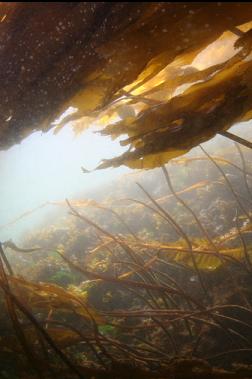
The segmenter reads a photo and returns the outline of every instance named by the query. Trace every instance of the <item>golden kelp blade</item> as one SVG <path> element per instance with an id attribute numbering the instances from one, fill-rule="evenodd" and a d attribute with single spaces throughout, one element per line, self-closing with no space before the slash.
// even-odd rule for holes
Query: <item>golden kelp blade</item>
<path id="1" fill-rule="evenodd" d="M 139 115 L 136 120 L 129 124 L 121 122 L 102 132 L 109 135 L 114 132 L 123 134 L 127 133 L 129 137 L 128 142 L 132 148 L 120 157 L 103 161 L 98 168 L 105 168 L 111 166 L 127 165 L 132 168 L 151 168 L 162 165 L 174 157 L 182 155 L 192 147 L 213 136 L 219 131 L 228 129 L 235 122 L 246 120 L 251 109 L 252 89 L 248 84 L 241 85 L 240 83 L 249 83 L 252 76 L 252 69 L 251 62 L 243 59 L 239 52 L 235 57 L 230 59 L 233 63 L 229 62 L 222 65 L 223 69 L 216 72 L 215 75 L 204 81 L 193 85 L 181 95 L 173 98 L 165 104 L 161 104 Z M 242 110 L 235 99 L 239 92 L 244 99 Z M 228 106 L 230 112 L 224 117 L 220 116 Z M 232 89 L 237 85 L 237 93 Z M 179 118 L 180 122 L 179 127 L 177 123 Z"/>
<path id="2" fill-rule="evenodd" d="M 208 180 L 203 180 L 201 181 L 196 183 L 190 186 L 185 188 L 182 190 L 177 192 L 177 195 L 185 194 L 198 189 L 204 188 L 211 184 L 213 184 L 214 183 Z M 171 193 L 170 195 L 166 195 L 161 197 L 155 200 L 160 204 L 163 204 L 167 202 L 169 200 L 173 198 L 173 196 Z M 136 210 L 136 209 L 144 207 L 146 205 L 151 205 L 151 202 L 147 202 L 146 204 L 142 203 L 143 204 L 138 204 L 134 205 L 134 209 Z M 131 200 L 134 201 L 134 199 Z M 219 183 L 221 182 L 216 182 Z"/>
<path id="3" fill-rule="evenodd" d="M 238 235 L 239 237 L 239 232 L 236 228 L 232 228 L 231 230 L 218 238 L 215 239 L 216 243 L 221 246 L 226 242 L 231 241 L 237 238 Z M 252 227 L 251 223 L 249 223 L 245 225 L 240 227 L 240 230 L 242 234 L 247 233 L 251 233 L 252 231 Z M 247 216 L 246 219 L 247 221 Z M 242 215 L 241 217 L 243 217 Z"/>
<path id="4" fill-rule="evenodd" d="M 181 3 L 145 2 L 135 5 L 128 3 L 84 3 L 55 3 L 49 8 L 48 4 L 16 3 L 2 3 L 1 35 L 3 45 L 0 54 L 2 72 L 0 96 L 6 101 L 1 102 L 1 146 L 5 148 L 21 140 L 36 129 L 47 130 L 54 126 L 53 122 L 70 107 L 78 109 L 72 117 L 83 120 L 82 128 L 86 128 L 96 120 L 103 127 L 107 125 L 105 132 L 112 137 L 128 135 L 127 144 L 132 145 L 130 153 L 104 163 L 104 167 L 124 164 L 138 168 L 137 160 L 147 158 L 139 166 L 150 168 L 170 159 L 174 154 L 158 158 L 156 154 L 166 154 L 172 150 L 182 153 L 221 130 L 225 130 L 234 123 L 251 117 L 250 63 L 251 37 L 250 25 L 252 8 L 250 3 Z M 220 55 L 219 60 L 213 60 L 211 67 L 203 63 L 194 65 L 196 58 L 220 38 L 233 39 L 232 54 L 224 54 L 216 47 L 216 55 Z M 82 127 L 77 120 L 76 128 L 79 133 Z M 130 107 L 131 112 L 125 112 L 124 106 Z M 29 35 L 35 36 L 31 42 Z M 227 108 L 230 112 L 226 118 Z M 12 30 L 20 30 L 13 34 Z"/>
<path id="5" fill-rule="evenodd" d="M 103 169 L 111 166 L 111 164 L 115 167 L 119 166 L 122 164 L 124 164 L 130 168 L 137 169 L 152 169 L 156 167 L 159 167 L 166 163 L 170 160 L 176 157 L 181 155 L 186 154 L 187 150 L 174 150 L 170 149 L 170 151 L 159 154 L 151 154 L 135 159 L 130 159 L 126 158 L 125 162 L 123 156 L 122 155 L 122 160 L 118 158 L 119 159 L 104 160 L 97 169 Z M 124 155 L 127 156 L 127 153 Z"/>
<path id="6" fill-rule="evenodd" d="M 227 258 L 233 258 L 234 260 L 241 261 L 244 257 L 244 253 L 242 248 L 228 248 L 220 250 L 218 255 L 214 254 L 210 252 L 206 253 L 197 252 L 197 250 L 193 252 L 197 265 L 197 267 L 201 270 L 211 271 L 216 269 L 223 265 L 223 262 L 227 260 Z M 180 263 L 187 265 L 193 269 L 192 259 L 189 253 L 178 253 L 172 258 L 175 262 Z"/>
<path id="7" fill-rule="evenodd" d="M 151 267 L 157 262 L 160 257 L 162 257 L 172 262 L 173 261 L 180 264 L 193 268 L 192 256 L 190 251 L 188 248 L 181 246 L 181 241 L 174 243 L 161 243 L 158 241 L 147 241 L 135 240 L 128 237 L 124 238 L 120 237 L 126 244 L 137 251 L 141 252 L 141 257 L 145 256 L 145 250 L 152 251 L 153 257 L 146 261 L 144 265 L 138 269 L 129 271 L 120 275 L 118 278 L 123 279 L 127 278 L 137 272 L 140 272 Z M 244 258 L 244 252 L 242 247 L 234 248 L 224 247 L 220 247 L 217 252 L 211 249 L 207 246 L 205 241 L 195 240 L 197 241 L 193 241 L 193 248 L 192 252 L 196 263 L 199 269 L 209 271 L 219 268 L 224 262 L 232 260 L 241 262 Z M 114 240 L 107 238 L 105 238 L 102 244 L 97 246 L 92 252 L 93 253 L 97 252 L 103 247 L 109 244 L 115 244 Z M 228 238 L 234 238 L 238 234 L 233 233 Z M 248 247 L 249 254 L 252 247 Z M 244 232 L 243 228 L 241 232 Z"/>
<path id="8" fill-rule="evenodd" d="M 92 308 L 87 304 L 87 296 L 82 296 L 75 294 L 69 290 L 66 290 L 61 287 L 54 284 L 44 283 L 38 283 L 30 282 L 22 278 L 16 277 L 9 277 L 9 280 L 15 291 L 20 297 L 24 303 L 31 307 L 38 308 L 47 312 L 52 309 L 56 311 L 59 310 L 63 310 L 76 313 L 91 321 L 93 320 L 99 324 L 104 322 L 103 318 Z"/>
<path id="9" fill-rule="evenodd" d="M 77 343 L 81 341 L 81 337 L 73 331 L 69 329 L 61 327 L 57 328 L 50 327 L 46 328 L 47 332 L 57 345 L 62 348 L 70 346 Z M 8 335 L 8 337 L 1 337 L 1 341 L 0 352 L 9 351 L 18 352 L 22 352 L 22 350 L 18 343 L 17 337 Z M 24 330 L 26 337 L 31 345 L 35 345 L 38 340 L 38 334 L 34 329 L 26 327 Z"/>

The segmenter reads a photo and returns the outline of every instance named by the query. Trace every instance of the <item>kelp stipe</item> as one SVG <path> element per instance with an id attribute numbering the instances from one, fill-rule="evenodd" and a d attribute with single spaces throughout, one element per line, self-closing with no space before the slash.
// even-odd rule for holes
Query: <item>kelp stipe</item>
<path id="1" fill-rule="evenodd" d="M 162 378 L 172 376 L 176 378 L 187 378 L 197 375 L 197 378 L 218 378 L 222 373 L 215 366 L 229 357 L 246 356 L 252 351 L 251 299 L 247 290 L 241 283 L 251 273 L 250 247 L 245 236 L 251 224 L 239 225 L 244 206 L 230 181 L 226 182 L 224 170 L 220 172 L 236 203 L 235 229 L 221 237 L 212 237 L 197 214 L 181 196 L 202 186 L 193 184 L 188 191 L 175 191 L 168 168 L 163 167 L 163 174 L 171 194 L 167 195 L 166 199 L 174 198 L 190 216 L 202 238 L 197 238 L 188 235 L 176 217 L 168 212 L 163 199 L 155 199 L 143 185 L 137 185 L 147 197 L 147 202 L 137 199 L 132 201 L 163 220 L 164 225 L 177 233 L 177 241 L 170 243 L 141 237 L 129 228 L 123 216 L 112 210 L 114 215 L 128 234 L 115 234 L 77 210 L 71 201 L 67 202 L 71 215 L 96 231 L 98 244 L 91 249 L 87 267 L 80 262 L 74 261 L 61 250 L 56 248 L 21 248 L 9 240 L 1 245 L 1 289 L 5 295 L 7 310 L 12 321 L 14 335 L 20 345 L 19 356 L 26 356 L 28 360 L 23 363 L 23 370 L 31 370 L 30 377 L 47 378 L 57 375 L 67 379 L 74 376 L 81 378 Z M 10 249 L 24 255 L 47 253 L 56 253 L 71 270 L 90 280 L 83 284 L 84 292 L 75 292 L 79 287 L 66 289 L 54 284 L 32 282 L 16 275 L 3 249 Z M 238 303 L 216 297 L 216 284 L 208 277 L 218 275 L 218 270 L 226 275 L 225 279 L 230 290 L 239 295 Z M 128 299 L 122 308 L 115 303 L 109 310 L 107 305 L 96 308 L 92 305 L 92 292 L 110 294 L 110 300 L 106 304 L 112 304 L 115 298 Z M 97 264 L 92 267 L 91 262 L 101 250 L 107 251 L 111 260 L 104 272 L 99 272 Z M 245 188 L 246 175 L 250 175 L 243 159 L 242 168 L 226 160 L 214 159 L 208 155 L 207 159 L 219 168 L 219 164 L 228 164 L 243 175 Z M 248 365 L 243 373 L 228 366 L 223 377 L 244 378 L 251 373 Z M 236 237 L 240 240 L 240 247 L 229 246 L 229 241 Z M 93 205 L 107 212 L 108 207 Z M 212 346 L 206 346 L 208 339 L 212 341 Z M 78 354 L 86 359 L 79 362 Z M 250 216 L 247 210 L 245 217 Z M 13 350 L 14 345 L 8 347 Z"/>

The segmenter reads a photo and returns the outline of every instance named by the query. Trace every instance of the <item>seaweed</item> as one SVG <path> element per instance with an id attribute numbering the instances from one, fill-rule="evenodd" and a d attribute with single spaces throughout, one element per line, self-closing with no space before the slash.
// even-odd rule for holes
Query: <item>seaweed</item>
<path id="1" fill-rule="evenodd" d="M 59 375 L 63 378 L 77 377 L 82 378 L 192 378 L 246 378 L 251 376 L 252 327 L 251 320 L 252 308 L 249 287 L 251 268 L 251 247 L 246 235 L 251 229 L 249 208 L 244 209 L 244 203 L 220 165 L 226 165 L 243 175 L 245 189 L 249 197 L 248 167 L 238 146 L 243 168 L 225 159 L 213 158 L 205 152 L 209 163 L 213 163 L 222 177 L 236 207 L 235 226 L 225 234 L 213 237 L 189 202 L 181 197 L 204 188 L 200 182 L 179 191 L 174 189 L 169 169 L 163 165 L 162 170 L 170 194 L 156 198 L 141 184 L 137 184 L 148 200 L 130 199 L 136 212 L 146 210 L 152 221 L 156 214 L 164 229 L 176 234 L 175 242 L 169 242 L 143 237 L 128 225 L 120 210 L 111 209 L 106 205 L 93 202 L 73 202 L 66 200 L 71 216 L 80 221 L 96 234 L 96 243 L 90 246 L 89 251 L 83 258 L 75 259 L 62 248 L 44 246 L 38 247 L 20 247 L 10 240 L 0 245 L 0 284 L 6 307 L 9 335 L 2 337 L 2 348 L 0 354 L 17 357 L 18 369 L 21 374 L 25 372 L 26 378 L 47 378 Z M 54 254 L 54 262 L 65 270 L 56 271 L 50 282 L 33 281 L 16 274 L 15 264 L 6 257 L 11 250 L 20 255 L 32 258 L 36 253 L 47 260 Z M 87 206 L 112 213 L 125 232 L 116 234 L 81 212 Z M 166 202 L 173 199 L 176 205 L 197 229 L 196 237 L 189 235 L 185 228 L 166 207 Z M 212 186 L 221 184 L 221 179 L 203 182 Z M 80 282 L 72 285 L 78 272 Z M 240 224 L 244 217 L 249 221 L 246 225 Z M 62 279 L 63 273 L 67 273 L 67 282 Z M 188 163 L 197 161 L 189 158 Z M 240 363 L 248 365 L 241 368 Z"/>

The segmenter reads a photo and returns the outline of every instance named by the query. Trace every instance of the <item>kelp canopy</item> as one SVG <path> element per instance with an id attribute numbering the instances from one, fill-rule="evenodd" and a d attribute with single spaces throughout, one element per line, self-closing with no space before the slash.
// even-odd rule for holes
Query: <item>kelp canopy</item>
<path id="1" fill-rule="evenodd" d="M 113 137 L 123 137 L 121 144 L 129 147 L 128 151 L 119 157 L 103 161 L 99 167 L 126 165 L 133 168 L 151 168 L 162 164 L 221 131 L 226 130 L 235 123 L 251 119 L 252 89 L 251 85 L 252 75 L 251 50 L 252 44 L 252 3 L 193 3 L 137 2 L 133 4 L 128 2 L 59 2 L 47 3 L 7 2 L 0 5 L 1 70 L 0 107 L 0 145 L 3 150 L 16 143 L 35 130 L 47 130 L 55 125 L 54 121 L 69 107 L 74 107 L 75 113 L 62 121 L 74 119 L 74 126 L 78 132 L 94 122 L 102 127 L 101 133 Z M 62 124 L 58 120 L 58 129 Z"/>

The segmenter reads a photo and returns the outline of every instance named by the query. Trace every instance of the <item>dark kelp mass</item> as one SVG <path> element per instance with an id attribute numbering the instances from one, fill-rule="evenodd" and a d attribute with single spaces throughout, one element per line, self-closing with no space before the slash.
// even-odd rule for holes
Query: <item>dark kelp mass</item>
<path id="1" fill-rule="evenodd" d="M 105 161 L 100 167 L 115 166 L 123 164 L 133 167 L 149 168 L 168 161 L 170 157 L 181 154 L 199 143 L 208 139 L 221 130 L 226 130 L 236 122 L 251 119 L 251 23 L 252 3 L 153 3 L 141 2 L 132 4 L 127 2 L 53 3 L 1 3 L 1 47 L 0 56 L 2 67 L 0 96 L 1 102 L 1 147 L 5 148 L 17 142 L 35 129 L 47 130 L 53 121 L 70 106 L 77 109 L 75 118 L 82 117 L 81 128 L 85 127 L 90 119 L 102 118 L 104 127 L 101 133 L 112 136 L 129 136 L 122 144 L 129 146 L 129 151 L 120 157 Z M 203 64 L 200 69 L 193 66 L 193 61 L 211 44 L 226 34 L 227 39 L 237 37 L 233 42 L 233 54 L 220 57 L 221 61 L 208 66 Z M 118 116 L 117 121 L 110 124 L 111 115 Z"/>
<path id="2" fill-rule="evenodd" d="M 120 144 L 129 149 L 119 156 L 103 160 L 96 170 L 125 165 L 133 169 L 150 169 L 133 172 L 94 191 L 94 198 L 51 200 L 27 210 L 14 219 L 0 225 L 0 232 L 47 208 L 67 209 L 68 214 L 57 213 L 50 215 L 38 229 L 31 225 L 19 244 L 14 240 L 0 241 L 0 379 L 23 379 L 77 378 L 86 379 L 252 379 L 252 226 L 252 163 L 251 142 L 228 132 L 228 128 L 240 122 L 247 129 L 252 116 L 252 3 L 237 3 L 93 2 L 11 3 L 0 3 L 0 57 L 1 65 L 0 110 L 0 148 L 4 150 L 21 141 L 35 130 L 47 131 L 53 127 L 55 134 L 69 121 L 77 134 L 95 125 L 101 135 L 120 140 Z M 217 134 L 236 139 L 236 144 L 222 136 L 223 146 L 202 144 Z M 92 174 L 85 167 L 80 167 L 87 182 Z"/>

